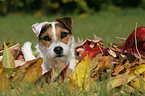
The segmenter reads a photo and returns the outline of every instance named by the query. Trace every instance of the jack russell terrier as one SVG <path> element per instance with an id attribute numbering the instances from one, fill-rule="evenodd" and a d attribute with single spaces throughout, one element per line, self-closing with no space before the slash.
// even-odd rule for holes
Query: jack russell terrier
<path id="1" fill-rule="evenodd" d="M 73 19 L 69 17 L 64 17 L 66 18 L 57 19 L 56 22 L 47 22 L 37 23 L 33 25 L 32 24 L 32 29 L 39 39 L 39 40 L 36 46 L 36 50 L 39 54 L 40 55 L 38 56 L 43 58 L 43 62 L 41 66 L 42 68 L 42 74 L 49 71 L 52 67 L 53 68 L 56 62 L 56 60 L 60 61 L 66 64 L 66 65 L 69 64 L 69 68 L 71 68 L 74 72 L 75 68 L 75 61 L 74 44 L 75 44 L 74 37 L 72 34 L 72 29 Z M 25 61 L 27 61 L 32 60 L 37 58 L 33 56 L 31 48 L 31 44 L 30 42 L 26 42 L 26 44 L 25 42 L 22 48 L 22 51 L 24 55 Z"/>

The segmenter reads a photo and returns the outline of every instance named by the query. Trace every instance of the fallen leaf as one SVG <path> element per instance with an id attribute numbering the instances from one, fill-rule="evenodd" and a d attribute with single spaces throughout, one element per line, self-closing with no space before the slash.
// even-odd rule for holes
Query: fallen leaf
<path id="1" fill-rule="evenodd" d="M 17 59 L 17 58 L 19 55 L 21 48 L 21 44 L 18 43 L 18 44 L 12 46 L 8 48 L 11 52 L 15 59 Z M 5 50 L 1 50 L 0 53 L 1 53 Z M 6 45 L 5 43 L 4 47 Z"/>
<path id="2" fill-rule="evenodd" d="M 124 66 L 120 65 L 123 63 L 119 62 L 119 64 L 117 64 L 113 71 L 112 75 L 118 75 L 120 71 L 121 72 L 124 68 Z"/>
<path id="3" fill-rule="evenodd" d="M 116 54 L 113 50 L 109 49 L 108 52 L 108 53 L 114 57 L 114 58 L 118 56 Z"/>
<path id="4" fill-rule="evenodd" d="M 15 67 L 21 66 L 25 64 L 25 63 L 24 59 L 19 59 L 21 60 L 15 60 Z"/>
<path id="5" fill-rule="evenodd" d="M 12 47 L 12 46 L 16 45 L 11 39 L 7 40 L 9 41 L 9 43 L 8 47 Z"/>
<path id="6" fill-rule="evenodd" d="M 112 67 L 111 57 L 109 56 L 102 56 L 102 54 L 98 54 L 92 61 L 90 65 L 90 76 L 93 78 L 96 78 L 96 79 L 99 77 L 97 75 L 97 74 L 101 74 L 99 73 L 101 72 L 105 69 L 109 68 L 113 68 Z M 97 78 L 96 77 L 94 76 L 97 76 Z"/>
<path id="7" fill-rule="evenodd" d="M 24 77 L 22 81 L 23 82 L 28 81 L 32 83 L 36 83 L 35 82 L 42 74 L 42 70 L 41 66 L 43 59 L 42 58 L 38 58 L 36 62 L 34 64 L 30 64 L 32 65 L 28 67 L 24 73 Z"/>
<path id="8" fill-rule="evenodd" d="M 86 84 L 87 84 L 88 76 L 89 78 L 89 73 L 90 61 L 90 57 L 88 55 L 76 66 L 75 73 L 74 71 L 72 81 L 77 85 L 80 87 L 81 87 Z"/>
<path id="9" fill-rule="evenodd" d="M 141 55 L 141 56 L 145 57 L 145 42 L 144 44 L 145 40 L 144 38 L 145 36 L 145 28 L 143 27 L 139 27 L 136 29 L 136 33 L 137 45 L 138 50 Z M 135 44 L 135 30 L 133 30 L 133 31 L 124 43 L 123 42 L 122 48 L 123 52 L 126 50 L 130 52 L 136 57 L 138 57 L 138 55 Z"/>
<path id="10" fill-rule="evenodd" d="M 91 42 L 87 40 L 86 41 L 84 47 L 84 51 L 82 52 L 76 49 L 76 52 L 77 50 L 80 55 L 81 53 L 81 59 L 82 59 L 88 54 L 89 54 L 91 59 L 93 59 L 98 53 L 102 53 L 102 55 L 108 55 L 109 54 L 107 50 L 109 49 L 104 49 L 100 44 L 100 43 Z M 79 47 L 78 49 L 80 49 Z M 81 48 L 81 50 L 82 50 L 82 49 Z"/>
<path id="11" fill-rule="evenodd" d="M 51 83 L 54 82 L 59 76 L 63 81 L 65 78 L 65 74 L 68 68 L 69 64 L 67 64 L 67 65 L 59 61 L 56 61 L 56 63 L 53 69 L 52 70 L 52 74 L 51 72 L 52 76 L 51 79 Z"/>
<path id="12" fill-rule="evenodd" d="M 137 75 L 142 73 L 145 72 L 145 64 L 141 64 L 141 65 L 133 67 L 132 69 L 131 67 L 131 72 L 129 72 L 133 75 L 137 74 Z M 132 74 L 132 72 L 133 72 L 133 73 Z"/>
<path id="13" fill-rule="evenodd" d="M 91 59 L 95 57 L 98 53 L 102 53 L 104 55 L 108 55 L 107 49 L 104 49 L 103 46 L 103 40 L 95 35 L 94 36 L 94 40 L 86 39 L 83 43 L 78 37 L 78 42 L 75 48 L 75 49 L 77 53 L 77 56 L 78 54 L 81 58 L 81 61 L 89 52 L 89 54 L 91 58 Z"/>
<path id="14" fill-rule="evenodd" d="M 102 63 L 98 63 L 100 58 L 102 58 L 102 54 L 98 54 L 92 61 L 90 65 L 90 76 L 93 77 L 97 74 L 98 74 L 98 70 L 104 65 Z"/>
<path id="15" fill-rule="evenodd" d="M 13 81 L 16 82 L 21 82 L 26 81 L 33 82 L 33 83 L 38 79 L 41 74 L 42 76 L 41 62 L 42 64 L 42 58 L 37 58 L 39 59 L 33 59 L 35 60 L 28 61 L 24 64 L 21 66 L 16 67 L 16 69 Z"/>
<path id="16" fill-rule="evenodd" d="M 11 88 L 10 85 L 9 81 L 10 83 L 9 79 L 9 75 L 6 73 L 5 72 L 3 68 L 0 68 L 0 91 L 4 92 L 3 93 L 3 94 L 7 94 L 5 93 Z"/>
<path id="17" fill-rule="evenodd" d="M 6 45 L 4 41 L 4 45 L 3 58 L 3 67 L 6 68 L 15 68 L 15 60 L 12 54 Z"/>
<path id="18" fill-rule="evenodd" d="M 124 85 L 122 84 L 127 84 L 129 82 L 128 79 L 130 76 L 129 74 L 123 74 L 119 75 L 115 76 L 117 77 L 113 77 L 108 81 L 107 86 L 108 90 L 110 90 L 119 86 Z"/>
<path id="19" fill-rule="evenodd" d="M 86 42 L 90 41 L 88 42 L 92 43 L 90 42 L 97 43 L 101 43 L 99 44 L 103 45 L 103 41 L 102 38 L 97 37 L 94 33 L 94 40 L 86 39 L 85 41 L 81 40 L 80 39 L 78 36 L 78 41 L 76 47 L 75 46 L 76 49 L 84 46 Z"/>
<path id="20" fill-rule="evenodd" d="M 15 45 L 9 48 L 9 49 L 14 57 L 16 60 L 19 55 L 21 48 L 21 43 L 20 45 L 19 43 Z"/>
<path id="21" fill-rule="evenodd" d="M 129 84 L 138 90 L 142 91 L 145 90 L 145 81 L 143 81 L 140 79 L 138 78 L 133 79 L 131 82 L 129 82 L 131 83 Z"/>

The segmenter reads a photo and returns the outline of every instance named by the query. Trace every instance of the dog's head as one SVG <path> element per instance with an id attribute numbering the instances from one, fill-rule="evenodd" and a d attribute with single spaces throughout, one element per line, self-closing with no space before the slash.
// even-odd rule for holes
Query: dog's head
<path id="1" fill-rule="evenodd" d="M 66 18 L 57 19 L 56 22 L 47 22 L 37 23 L 33 25 L 32 24 L 32 29 L 37 36 L 38 38 L 39 36 L 39 42 L 40 46 L 44 47 L 41 49 L 44 50 L 45 54 L 47 54 L 50 56 L 48 57 L 60 58 L 65 57 L 69 55 L 70 55 L 71 47 L 72 47 L 72 43 L 74 43 L 74 42 L 71 30 L 72 30 L 73 19 L 69 17 L 64 17 Z"/>

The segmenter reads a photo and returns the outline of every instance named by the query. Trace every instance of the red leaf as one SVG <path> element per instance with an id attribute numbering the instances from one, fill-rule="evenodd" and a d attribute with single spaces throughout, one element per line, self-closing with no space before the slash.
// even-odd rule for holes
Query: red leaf
<path id="1" fill-rule="evenodd" d="M 144 39 L 145 35 L 145 28 L 143 27 L 138 27 L 136 30 L 137 45 L 137 47 L 139 51 L 139 52 L 141 55 L 141 56 L 145 57 L 145 42 L 144 44 L 145 40 L 145 37 Z M 135 30 L 133 30 L 133 31 L 127 39 L 123 44 L 122 46 L 123 52 L 124 54 L 125 50 L 126 50 L 132 53 L 132 55 L 136 56 L 137 58 L 138 54 L 136 50 L 135 43 Z"/>
<path id="2" fill-rule="evenodd" d="M 88 52 L 86 51 L 85 51 L 81 54 L 81 57 L 80 62 L 86 55 L 87 57 Z"/>
<path id="3" fill-rule="evenodd" d="M 101 46 L 99 47 L 96 42 L 94 45 L 94 48 L 91 48 L 91 45 L 88 44 L 91 42 L 87 41 L 89 42 L 86 42 L 85 46 L 83 47 L 85 47 L 85 51 L 89 53 L 91 59 L 94 59 L 92 58 L 97 57 L 95 56 L 99 53 L 101 53 L 101 50 L 104 54 L 102 55 L 108 55 L 108 53 L 107 49 L 105 49 Z"/>

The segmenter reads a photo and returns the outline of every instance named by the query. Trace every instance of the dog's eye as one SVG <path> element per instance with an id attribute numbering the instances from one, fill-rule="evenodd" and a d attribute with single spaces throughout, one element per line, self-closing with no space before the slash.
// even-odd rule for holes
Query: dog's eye
<path id="1" fill-rule="evenodd" d="M 66 37 L 68 36 L 66 35 L 70 34 L 66 32 L 62 32 L 61 35 L 61 39 L 62 39 Z"/>
<path id="2" fill-rule="evenodd" d="M 47 41 L 51 41 L 51 40 L 48 36 L 44 36 L 46 37 L 43 37 L 43 40 Z"/>

